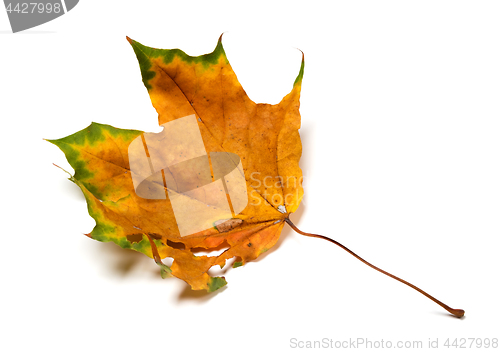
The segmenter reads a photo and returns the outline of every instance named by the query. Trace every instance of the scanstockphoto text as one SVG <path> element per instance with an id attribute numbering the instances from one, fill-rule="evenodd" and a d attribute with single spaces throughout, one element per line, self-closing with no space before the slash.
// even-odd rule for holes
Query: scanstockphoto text
<path id="1" fill-rule="evenodd" d="M 344 339 L 324 338 L 313 340 L 301 339 L 293 337 L 289 339 L 289 347 L 293 349 L 356 349 L 360 348 L 379 349 L 445 349 L 449 350 L 458 349 L 472 349 L 499 350 L 499 338 L 495 337 L 493 338 L 456 337 L 452 338 L 431 338 L 419 340 L 406 340 L 374 339 L 362 337 Z"/>
<path id="2" fill-rule="evenodd" d="M 264 198 L 275 204 L 290 204 L 292 199 L 299 199 L 299 190 L 304 180 L 303 175 L 299 178 L 295 176 L 269 176 L 269 175 L 262 177 L 260 172 L 252 172 L 250 176 L 249 183 L 250 187 L 253 188 L 250 194 L 250 201 L 252 205 L 259 206 Z M 282 194 L 276 193 L 269 193 L 265 190 L 273 188 L 288 190 L 294 190 L 291 192 L 287 192 Z M 263 191 L 257 191 L 263 188 Z"/>

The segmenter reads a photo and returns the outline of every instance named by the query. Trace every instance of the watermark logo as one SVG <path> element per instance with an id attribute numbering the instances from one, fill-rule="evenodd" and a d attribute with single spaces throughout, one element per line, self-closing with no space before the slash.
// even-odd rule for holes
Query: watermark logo
<path id="1" fill-rule="evenodd" d="M 216 222 L 225 219 L 229 220 L 242 211 L 248 205 L 248 196 L 243 169 L 240 157 L 236 154 L 224 152 L 213 152 L 207 153 L 195 115 L 192 115 L 177 119 L 162 125 L 163 129 L 160 133 L 144 133 L 132 141 L 128 149 L 129 161 L 133 184 L 136 194 L 142 198 L 156 200 L 169 199 L 178 227 L 181 236 L 187 236 L 213 227 Z"/>
<path id="2" fill-rule="evenodd" d="M 50 21 L 63 15 L 75 7 L 79 0 L 54 0 L 36 1 L 32 2 L 28 1 L 10 0 L 4 0 L 5 6 L 13 33 L 29 29 Z"/>

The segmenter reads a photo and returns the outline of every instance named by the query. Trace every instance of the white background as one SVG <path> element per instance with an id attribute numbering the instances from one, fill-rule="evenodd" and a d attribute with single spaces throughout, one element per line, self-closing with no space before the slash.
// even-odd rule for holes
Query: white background
<path id="1" fill-rule="evenodd" d="M 500 338 L 498 321 L 500 204 L 500 3 L 493 1 L 355 1 L 315 2 L 129 1 L 82 1 L 64 17 L 24 32 L 12 35 L 5 10 L 0 11 L 0 84 L 2 215 L 0 318 L 0 349 L 7 351 L 294 351 L 292 341 L 368 339 L 373 342 L 422 341 L 424 346 L 438 338 L 441 348 L 447 338 Z M 174 278 L 162 280 L 154 262 L 143 255 L 86 238 L 94 225 L 79 189 L 52 162 L 71 170 L 61 150 L 42 139 L 60 138 L 86 127 L 93 121 L 124 128 L 157 131 L 157 117 L 142 82 L 136 58 L 125 36 L 157 48 L 181 48 L 193 56 L 211 52 L 222 32 L 227 56 L 247 93 L 256 102 L 277 103 L 290 90 L 299 69 L 302 49 L 306 60 L 301 99 L 304 186 L 306 195 L 298 212 L 290 217 L 302 230 L 333 237 L 372 263 L 417 285 L 449 305 L 467 311 L 464 319 L 454 319 L 440 307 L 410 288 L 371 269 L 329 242 L 301 236 L 285 227 L 278 245 L 256 261 L 224 273 L 229 286 L 212 294 L 191 291 L 184 282 Z"/>

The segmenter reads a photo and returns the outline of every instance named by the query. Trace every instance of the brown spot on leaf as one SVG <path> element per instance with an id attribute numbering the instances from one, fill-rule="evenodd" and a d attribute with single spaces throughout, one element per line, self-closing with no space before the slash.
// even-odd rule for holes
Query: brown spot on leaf
<path id="1" fill-rule="evenodd" d="M 223 219 L 215 222 L 214 225 L 217 229 L 219 232 L 224 233 L 222 232 L 227 232 L 239 226 L 243 223 L 243 220 L 239 219 Z"/>
<path id="2" fill-rule="evenodd" d="M 176 249 L 185 250 L 185 245 L 184 243 L 176 242 L 168 240 L 167 241 L 167 245 L 171 247 Z"/>
<path id="3" fill-rule="evenodd" d="M 128 235 L 126 236 L 128 241 L 131 243 L 136 243 L 140 242 L 143 238 L 143 234 L 139 233 L 140 234 L 136 234 Z"/>
<path id="4" fill-rule="evenodd" d="M 157 240 L 161 240 L 162 238 L 162 236 L 158 234 L 154 233 L 149 233 L 148 235 L 152 238 Z"/>

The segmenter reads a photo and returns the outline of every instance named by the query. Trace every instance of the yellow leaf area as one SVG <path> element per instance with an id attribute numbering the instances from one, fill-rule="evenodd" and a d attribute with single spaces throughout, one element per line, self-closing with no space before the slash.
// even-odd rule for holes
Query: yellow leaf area
<path id="1" fill-rule="evenodd" d="M 138 188 L 138 172 L 132 167 L 140 159 L 132 145 L 137 144 L 146 149 L 143 160 L 148 160 L 153 173 L 151 161 L 157 147 L 165 144 L 146 144 L 146 140 L 153 138 L 153 134 L 134 130 L 126 130 L 96 123 L 70 136 L 50 141 L 62 150 L 76 173 L 69 178 L 81 188 L 87 201 L 89 214 L 95 219 L 96 225 L 88 236 L 99 241 L 112 241 L 124 248 L 134 249 L 154 258 L 162 270 L 162 276 L 170 274 L 185 281 L 195 290 L 213 291 L 227 284 L 223 277 L 211 277 L 207 270 L 216 265 L 223 267 L 228 259 L 235 258 L 234 268 L 255 259 L 277 242 L 286 218 L 297 209 L 303 196 L 302 177 L 299 161 L 301 154 L 299 100 L 304 64 L 303 60 L 291 92 L 277 105 L 257 104 L 249 99 L 239 82 L 227 59 L 220 38 L 213 53 L 195 57 L 190 56 L 178 49 L 167 50 L 150 48 L 128 38 L 139 61 L 143 80 L 158 115 L 159 124 L 168 127 L 169 123 L 190 117 L 200 134 L 205 157 L 210 163 L 209 182 L 213 183 L 224 176 L 217 176 L 215 165 L 217 155 L 236 155 L 239 159 L 239 171 L 244 182 L 239 191 L 245 197 L 242 209 L 236 209 L 234 202 L 228 216 L 219 218 L 215 215 L 208 219 L 211 225 L 189 234 L 180 230 L 182 221 L 196 223 L 202 216 L 199 205 L 214 210 L 214 214 L 222 214 L 210 199 L 213 195 L 206 188 L 182 193 L 179 178 L 191 169 L 176 173 L 174 167 L 162 169 L 157 179 L 150 182 L 149 192 L 156 187 L 162 191 L 160 196 L 145 196 Z M 221 254 L 213 256 L 195 255 L 200 250 L 208 250 L 225 248 Z M 160 261 L 167 257 L 174 258 L 170 269 Z M 180 212 L 174 196 L 188 204 Z M 231 201 L 227 183 L 221 190 L 226 190 L 225 200 Z M 178 189 L 170 188 L 169 177 L 179 185 Z M 169 151 L 182 155 L 185 151 L 169 147 Z M 192 189 L 194 179 L 187 178 Z"/>

